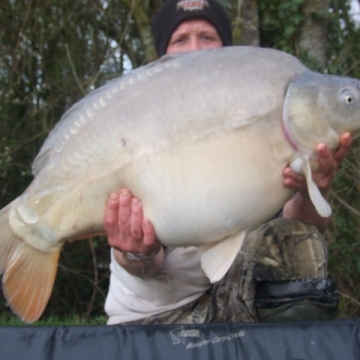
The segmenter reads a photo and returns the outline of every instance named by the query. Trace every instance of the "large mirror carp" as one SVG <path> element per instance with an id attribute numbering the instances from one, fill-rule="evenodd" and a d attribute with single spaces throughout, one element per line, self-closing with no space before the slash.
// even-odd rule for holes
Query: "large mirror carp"
<path id="1" fill-rule="evenodd" d="M 310 197 L 319 214 L 325 217 L 331 216 L 331 208 L 311 179 L 311 166 L 316 166 L 314 151 L 318 143 L 325 143 L 332 149 L 337 149 L 340 135 L 346 132 L 354 133 L 360 129 L 360 81 L 338 76 L 325 75 L 310 71 L 297 58 L 280 51 L 251 47 L 227 47 L 164 57 L 112 81 L 89 94 L 70 108 L 50 133 L 33 164 L 34 179 L 24 193 L 0 211 L 0 271 L 3 275 L 3 291 L 10 307 L 23 321 L 33 322 L 41 316 L 52 290 L 61 248 L 65 241 L 79 239 L 104 232 L 103 219 L 106 202 L 110 193 L 126 187 L 142 201 L 145 216 L 152 220 L 158 238 L 163 245 L 171 247 L 198 246 L 202 254 L 202 267 L 212 283 L 220 280 L 228 269 L 242 245 L 246 231 L 268 220 L 281 209 L 293 193 L 282 185 L 282 172 L 287 163 L 306 176 Z"/>

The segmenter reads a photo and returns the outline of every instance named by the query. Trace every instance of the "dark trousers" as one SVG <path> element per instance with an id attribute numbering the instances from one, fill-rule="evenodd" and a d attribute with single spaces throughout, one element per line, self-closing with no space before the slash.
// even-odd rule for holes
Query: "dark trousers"
<path id="1" fill-rule="evenodd" d="M 229 270 L 222 280 L 214 284 L 210 290 L 198 299 L 180 308 L 133 322 L 130 324 L 160 324 L 226 322 L 252 322 L 259 321 L 254 304 L 255 294 L 258 283 L 264 281 L 284 281 L 303 279 L 319 279 L 327 277 L 327 243 L 316 227 L 296 220 L 280 219 L 275 219 L 248 233 L 243 246 Z"/>

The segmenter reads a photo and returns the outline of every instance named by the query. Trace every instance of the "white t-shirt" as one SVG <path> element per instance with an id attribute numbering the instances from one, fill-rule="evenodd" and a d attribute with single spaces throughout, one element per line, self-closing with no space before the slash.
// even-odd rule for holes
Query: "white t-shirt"
<path id="1" fill-rule="evenodd" d="M 185 248 L 167 248 L 165 251 L 165 259 L 164 266 L 160 273 L 153 277 L 145 279 L 131 275 L 118 264 L 115 260 L 112 249 L 110 268 L 111 271 L 109 291 L 105 303 L 105 310 L 108 316 L 108 325 L 138 320 L 144 318 L 183 306 L 202 296 L 212 285 L 201 268 L 200 261 L 200 255 L 196 247 L 187 247 Z"/>

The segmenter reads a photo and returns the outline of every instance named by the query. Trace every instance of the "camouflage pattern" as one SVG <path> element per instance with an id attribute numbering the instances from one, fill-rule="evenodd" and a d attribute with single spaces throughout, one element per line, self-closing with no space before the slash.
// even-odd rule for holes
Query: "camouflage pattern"
<path id="1" fill-rule="evenodd" d="M 228 272 L 222 280 L 214 284 L 212 288 L 200 298 L 180 308 L 133 322 L 130 324 L 161 324 L 223 322 L 252 322 L 259 321 L 254 306 L 254 299 L 256 286 L 259 281 L 276 281 L 321 278 L 327 278 L 327 243 L 316 227 L 296 220 L 280 219 L 274 219 L 253 231 L 249 232 L 242 248 Z"/>

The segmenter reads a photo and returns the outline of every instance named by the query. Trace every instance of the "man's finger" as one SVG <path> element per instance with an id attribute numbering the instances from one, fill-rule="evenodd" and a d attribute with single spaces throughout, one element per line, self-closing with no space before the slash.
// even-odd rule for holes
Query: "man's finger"
<path id="1" fill-rule="evenodd" d="M 325 144 L 319 144 L 317 147 L 316 151 L 318 156 L 318 160 L 319 166 L 316 172 L 325 175 L 329 173 L 334 174 L 337 169 L 338 164 L 337 163 L 332 152 L 331 152 Z"/>
<path id="2" fill-rule="evenodd" d="M 345 133 L 341 135 L 340 140 L 340 145 L 338 149 L 334 152 L 334 156 L 335 160 L 339 163 L 347 156 L 350 150 L 352 143 L 351 134 L 349 133 Z"/>
<path id="3" fill-rule="evenodd" d="M 148 247 L 155 246 L 158 242 L 156 238 L 155 230 L 152 223 L 149 219 L 143 219 L 142 224 L 142 229 L 144 237 L 144 245 Z"/>
<path id="4" fill-rule="evenodd" d="M 288 167 L 285 168 L 283 172 L 283 177 L 285 182 L 292 182 L 301 183 L 305 182 L 305 178 L 304 175 L 300 174 L 298 174 L 288 166 Z"/>
<path id="5" fill-rule="evenodd" d="M 131 203 L 131 210 L 130 225 L 130 229 L 131 235 L 134 241 L 141 241 L 143 236 L 142 229 L 143 214 L 142 205 L 139 199 L 136 198 L 132 198 Z"/>
<path id="6" fill-rule="evenodd" d="M 104 218 L 104 225 L 105 229 L 108 239 L 109 245 L 112 246 L 113 242 L 117 240 L 118 234 L 118 221 L 117 223 L 118 215 L 119 197 L 117 193 L 112 193 L 109 197 L 106 206 Z"/>
<path id="7" fill-rule="evenodd" d="M 131 192 L 127 189 L 122 189 L 120 192 L 119 200 L 118 217 L 118 222 L 119 234 L 125 237 L 129 234 L 130 230 L 131 207 L 131 200 L 132 196 Z"/>

